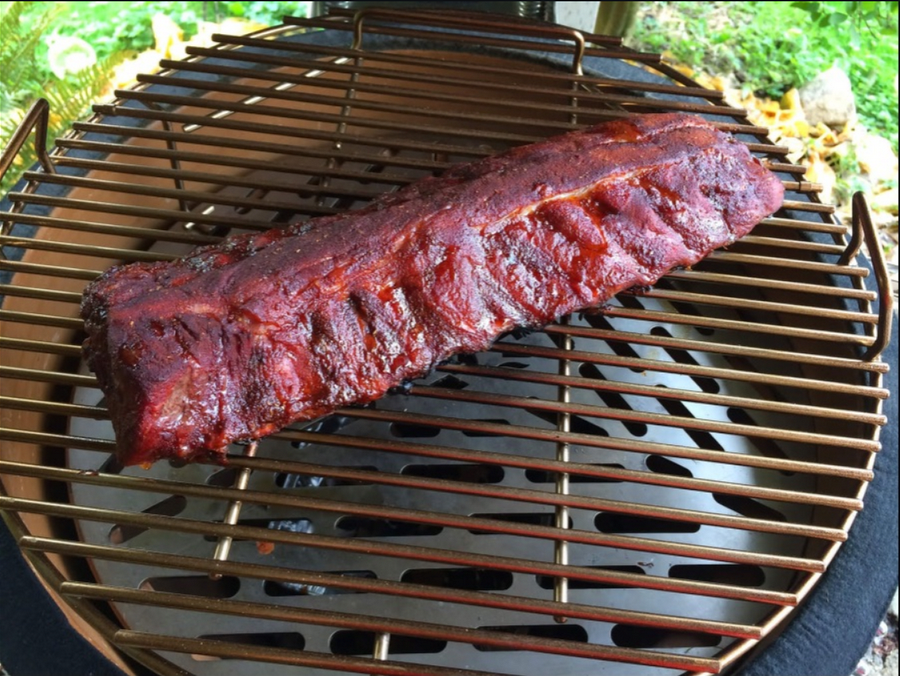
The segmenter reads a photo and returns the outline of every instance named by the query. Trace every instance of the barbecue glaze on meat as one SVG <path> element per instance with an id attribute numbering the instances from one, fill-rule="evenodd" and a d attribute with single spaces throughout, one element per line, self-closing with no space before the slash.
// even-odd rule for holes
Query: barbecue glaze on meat
<path id="1" fill-rule="evenodd" d="M 572 311 L 599 305 L 624 288 L 653 284 L 672 267 L 692 265 L 716 249 L 738 239 L 782 205 L 782 183 L 749 154 L 745 146 L 696 117 L 655 114 L 613 122 L 513 150 L 413 184 L 360 210 L 262 233 L 234 237 L 173 262 L 140 263 L 113 268 L 86 289 L 82 307 L 88 337 L 83 350 L 104 391 L 123 465 L 145 463 L 168 457 L 191 458 L 224 453 L 230 442 L 260 438 L 296 421 L 314 419 L 344 405 L 370 402 L 407 379 L 420 376 L 454 353 L 480 351 L 512 327 L 538 327 Z"/>

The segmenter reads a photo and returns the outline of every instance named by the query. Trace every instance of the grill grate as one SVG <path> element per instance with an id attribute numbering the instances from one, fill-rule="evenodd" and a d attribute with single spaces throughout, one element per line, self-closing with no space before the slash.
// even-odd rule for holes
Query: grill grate
<path id="1" fill-rule="evenodd" d="M 213 673 L 220 659 L 234 660 L 233 674 L 307 666 L 310 673 L 626 673 L 721 672 L 779 626 L 813 586 L 849 532 L 872 472 L 880 425 L 890 296 L 875 246 L 878 292 L 868 289 L 854 255 L 873 230 L 860 203 L 849 243 L 813 184 L 740 112 L 651 55 L 632 52 L 613 39 L 558 27 L 453 13 L 367 11 L 300 20 L 244 37 L 218 36 L 215 48 L 192 48 L 183 62 L 168 61 L 60 139 L 12 202 L 0 232 L 3 308 L 1 508 L 25 552 L 51 588 L 71 605 L 81 629 L 107 642 L 115 660 L 136 660 L 160 674 Z M 602 313 L 573 316 L 540 332 L 509 334 L 484 353 L 453 359 L 400 393 L 233 450 L 228 465 L 159 463 L 148 470 L 117 466 L 103 397 L 80 360 L 79 295 L 85 283 L 116 261 L 167 260 L 227 235 L 360 207 L 375 196 L 456 164 L 604 119 L 664 110 L 697 112 L 737 135 L 782 178 L 788 191 L 785 207 L 750 236 L 692 269 L 673 272 L 650 291 L 621 293 Z M 42 107 L 32 116 L 40 145 Z"/>

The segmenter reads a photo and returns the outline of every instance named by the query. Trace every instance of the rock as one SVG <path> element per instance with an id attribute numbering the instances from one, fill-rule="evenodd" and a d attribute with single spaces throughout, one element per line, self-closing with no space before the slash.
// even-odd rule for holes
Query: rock
<path id="1" fill-rule="evenodd" d="M 898 188 L 894 187 L 874 195 L 870 201 L 870 206 L 872 210 L 885 213 L 894 216 L 898 216 Z M 897 609 L 897 596 L 895 595 L 892 608 Z M 894 614 L 896 617 L 896 610 L 894 610 Z"/>
<path id="2" fill-rule="evenodd" d="M 832 127 L 840 127 L 855 119 L 856 115 L 855 99 L 849 78 L 845 72 L 839 68 L 833 67 L 817 76 L 811 81 L 799 89 L 800 100 L 807 119 L 810 124 L 814 126 L 821 122 Z"/>
<path id="3" fill-rule="evenodd" d="M 891 142 L 886 138 L 873 134 L 865 134 L 855 144 L 856 157 L 862 171 L 868 174 L 873 184 L 886 183 L 897 177 L 898 167 L 898 157 L 894 154 Z"/>

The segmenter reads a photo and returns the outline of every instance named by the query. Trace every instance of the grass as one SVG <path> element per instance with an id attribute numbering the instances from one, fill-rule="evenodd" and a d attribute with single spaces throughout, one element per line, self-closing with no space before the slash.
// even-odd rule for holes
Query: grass
<path id="1" fill-rule="evenodd" d="M 666 53 L 679 62 L 709 74 L 733 74 L 745 90 L 777 100 L 792 87 L 798 87 L 835 64 L 848 72 L 855 93 L 859 119 L 869 130 L 891 140 L 896 153 L 898 137 L 897 109 L 898 31 L 896 2 L 835 2 L 801 3 L 748 1 L 744 2 L 641 2 L 642 10 L 630 43 L 641 49 Z"/>

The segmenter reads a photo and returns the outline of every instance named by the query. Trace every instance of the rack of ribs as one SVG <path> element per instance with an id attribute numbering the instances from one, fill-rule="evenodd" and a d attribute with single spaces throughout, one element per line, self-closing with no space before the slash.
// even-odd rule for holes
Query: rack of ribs
<path id="1" fill-rule="evenodd" d="M 624 289 L 652 285 L 672 268 L 695 264 L 715 249 L 732 243 L 781 206 L 784 186 L 743 144 L 697 117 L 668 114 L 633 117 L 580 130 L 451 169 L 441 177 L 421 180 L 351 213 L 324 217 L 261 233 L 235 236 L 171 262 L 139 263 L 114 267 L 87 287 L 81 307 L 87 334 L 83 352 L 105 395 L 122 464 L 146 464 L 162 458 L 222 457 L 231 442 L 258 439 L 295 422 L 317 418 L 343 406 L 371 402 L 399 384 L 422 375 L 455 353 L 480 351 L 515 327 L 541 327 L 570 312 L 599 306 Z"/>

